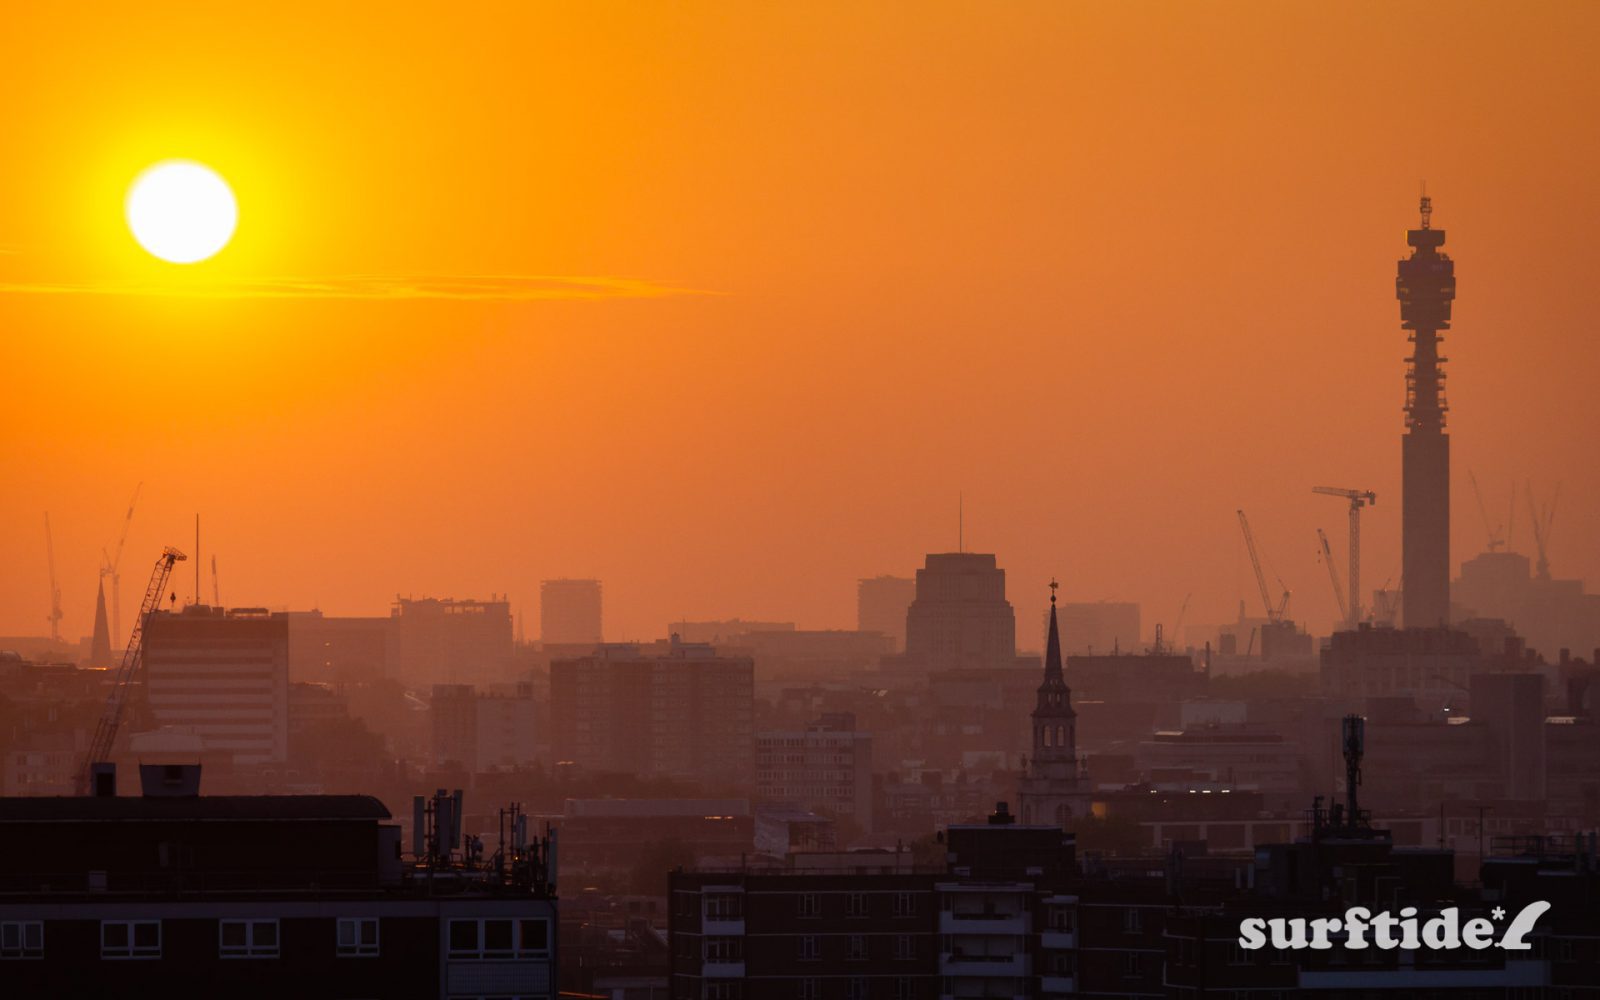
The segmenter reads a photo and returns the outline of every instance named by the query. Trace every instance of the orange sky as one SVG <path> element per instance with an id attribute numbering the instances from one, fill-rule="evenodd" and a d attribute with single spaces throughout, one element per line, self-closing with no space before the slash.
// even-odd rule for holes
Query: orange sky
<path id="1" fill-rule="evenodd" d="M 1335 612 L 1313 529 L 1344 543 L 1343 507 L 1313 485 L 1370 487 L 1366 583 L 1397 574 L 1403 338 L 1392 280 L 1424 177 L 1459 267 L 1455 329 L 1448 339 L 1457 559 L 1480 550 L 1484 533 L 1465 475 L 1474 469 L 1500 520 L 1512 479 L 1564 483 L 1550 557 L 1556 574 L 1600 580 L 1595 387 L 1600 5 L 1263 4 L 519 4 L 444 20 L 379 4 L 276 5 L 243 15 L 209 4 L 16 8 L 0 43 L 7 151 L 0 159 L 0 455 L 0 635 L 48 630 L 43 511 L 53 514 L 67 636 L 89 630 L 100 547 L 112 543 L 134 484 L 146 484 L 125 557 L 124 604 L 131 607 L 160 545 L 192 546 L 192 514 L 202 512 L 226 602 L 383 614 L 393 594 L 510 595 L 537 635 L 537 580 L 558 574 L 604 578 L 610 638 L 656 636 L 675 617 L 783 617 L 810 627 L 851 627 L 857 576 L 911 572 L 925 552 L 954 546 L 956 494 L 965 492 L 968 547 L 998 552 L 1019 609 L 1041 606 L 1052 573 L 1070 598 L 1140 599 L 1148 629 L 1193 592 L 1188 623 L 1230 619 L 1242 595 L 1258 610 L 1233 511 L 1245 506 L 1267 557 L 1296 591 L 1293 613 L 1323 631 Z M 174 155 L 206 161 L 234 183 L 242 218 L 233 244 L 214 260 L 184 269 L 144 256 L 121 223 L 125 186 L 144 165 Z"/>

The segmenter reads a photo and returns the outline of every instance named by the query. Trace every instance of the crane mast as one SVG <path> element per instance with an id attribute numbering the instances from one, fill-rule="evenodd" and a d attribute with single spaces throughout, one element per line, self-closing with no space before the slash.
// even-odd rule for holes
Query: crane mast
<path id="1" fill-rule="evenodd" d="M 113 649 L 120 637 L 120 564 L 129 529 L 136 505 L 142 490 L 142 481 L 137 486 L 134 494 L 130 501 L 116 548 L 115 557 L 103 549 L 103 565 L 101 571 L 102 579 L 110 576 L 112 583 L 111 638 Z"/>
<path id="2" fill-rule="evenodd" d="M 93 765 L 109 757 L 121 724 L 130 685 L 142 662 L 143 650 L 143 633 L 149 617 L 158 607 L 175 563 L 187 558 L 182 552 L 167 546 L 156 562 L 138 616 L 133 625 L 129 640 L 109 693 L 105 708 L 79 772 L 78 781 L 78 794 L 88 794 Z"/>
<path id="3" fill-rule="evenodd" d="M 1349 593 L 1346 615 L 1347 626 L 1351 629 L 1356 628 L 1362 616 L 1360 589 L 1360 517 L 1362 508 L 1375 504 L 1375 492 L 1369 491 L 1328 487 L 1313 487 L 1314 493 L 1345 498 L 1349 504 L 1348 555 Z"/>

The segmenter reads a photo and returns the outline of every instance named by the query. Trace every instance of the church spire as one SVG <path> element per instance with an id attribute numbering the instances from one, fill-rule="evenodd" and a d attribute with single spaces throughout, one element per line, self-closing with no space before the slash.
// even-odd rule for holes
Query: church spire
<path id="1" fill-rule="evenodd" d="M 1052 678 L 1063 678 L 1063 672 L 1056 609 L 1056 592 L 1060 584 L 1053 578 L 1049 585 L 1051 590 L 1048 634 L 1045 661 L 1045 676 L 1047 684 Z"/>

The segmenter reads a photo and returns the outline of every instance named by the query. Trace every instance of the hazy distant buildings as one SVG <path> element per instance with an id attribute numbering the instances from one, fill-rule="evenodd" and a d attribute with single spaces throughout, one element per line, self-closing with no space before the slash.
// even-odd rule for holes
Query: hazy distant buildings
<path id="1" fill-rule="evenodd" d="M 1425 712 L 1464 711 L 1468 702 L 1468 683 L 1472 675 L 1491 669 L 1491 660 L 1481 652 L 1478 640 L 1464 631 L 1446 628 L 1364 628 L 1334 633 L 1321 654 L 1321 687 L 1324 695 L 1356 700 L 1385 697 L 1408 697 Z"/>
<path id="2" fill-rule="evenodd" d="M 399 598 L 391 610 L 398 655 L 398 678 L 409 687 L 427 689 L 434 683 L 460 683 L 489 684 L 507 680 L 513 653 L 513 625 L 508 601 L 499 598 L 488 601 L 426 598 L 418 599 Z"/>
<path id="3" fill-rule="evenodd" d="M 747 787 L 753 776 L 753 724 L 754 670 L 751 658 L 723 656 L 707 646 L 676 641 L 649 646 L 607 644 L 588 657 L 553 661 L 550 670 L 551 750 L 557 762 L 569 762 L 589 771 L 659 775 L 697 783 Z"/>
<path id="4" fill-rule="evenodd" d="M 538 708 L 531 683 L 520 683 L 509 693 L 480 692 L 471 685 L 434 685 L 430 704 L 433 761 L 437 764 L 458 763 L 471 772 L 524 767 L 533 764 L 538 758 Z"/>
<path id="5" fill-rule="evenodd" d="M 906 622 L 905 661 L 920 668 L 932 670 L 975 667 L 1004 668 L 1016 666 L 1016 631 L 1014 610 L 1005 597 L 1005 575 L 992 554 L 946 553 L 926 555 L 925 567 L 916 572 L 916 597 L 908 608 Z"/>
<path id="6" fill-rule="evenodd" d="M 677 636 L 681 642 L 720 645 L 740 643 L 751 634 L 794 633 L 797 627 L 794 622 L 759 621 L 735 618 L 726 620 L 676 621 L 669 625 L 668 634 Z"/>
<path id="7" fill-rule="evenodd" d="M 1583 581 L 1558 579 L 1535 574 L 1530 557 L 1516 552 L 1488 551 L 1462 563 L 1452 589 L 1453 603 L 1470 615 L 1502 619 L 1513 625 L 1529 646 L 1553 661 L 1563 648 L 1582 655 L 1600 647 L 1600 594 L 1585 593 Z"/>
<path id="8" fill-rule="evenodd" d="M 872 829 L 872 734 L 856 731 L 854 717 L 848 714 L 825 715 L 801 731 L 770 731 L 756 734 L 756 796 L 769 801 L 793 803 L 835 817 L 852 819 L 861 833 Z"/>
<path id="9" fill-rule="evenodd" d="M 1097 601 L 1093 602 L 1064 602 L 1059 605 L 1063 650 L 1067 655 L 1078 654 L 1106 653 L 1118 650 L 1130 652 L 1138 651 L 1141 635 L 1141 610 L 1139 604 L 1132 602 Z"/>
<path id="10" fill-rule="evenodd" d="M 893 653 L 905 649 L 907 615 L 909 607 L 916 596 L 916 583 L 915 579 L 883 575 L 858 580 L 857 611 L 858 631 L 883 633 L 893 640 Z"/>
<path id="11" fill-rule="evenodd" d="M 596 644 L 603 641 L 602 607 L 602 582 L 594 579 L 566 579 L 542 580 L 540 591 L 541 623 L 541 640 L 547 644 Z"/>
<path id="12" fill-rule="evenodd" d="M 144 635 L 143 671 L 151 717 L 156 726 L 186 729 L 200 736 L 206 750 L 230 753 L 235 764 L 281 763 L 288 758 L 289 706 L 289 616 L 260 609 L 223 609 L 193 604 L 177 612 L 156 612 L 149 618 Z"/>
<path id="13" fill-rule="evenodd" d="M 319 610 L 289 613 L 289 651 L 291 676 L 297 681 L 347 683 L 365 683 L 380 679 L 394 679 L 398 668 L 397 648 L 398 617 L 350 617 L 326 616 Z"/>

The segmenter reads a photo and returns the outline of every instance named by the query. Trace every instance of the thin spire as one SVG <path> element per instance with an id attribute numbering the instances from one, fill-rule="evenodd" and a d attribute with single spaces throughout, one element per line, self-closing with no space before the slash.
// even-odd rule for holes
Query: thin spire
<path id="1" fill-rule="evenodd" d="M 1062 677 L 1062 660 L 1056 610 L 1056 591 L 1059 585 L 1053 578 L 1049 586 L 1051 590 L 1049 621 L 1045 665 L 1046 680 Z"/>
<path id="2" fill-rule="evenodd" d="M 958 553 L 964 553 L 964 494 L 958 492 Z"/>

